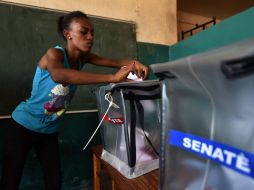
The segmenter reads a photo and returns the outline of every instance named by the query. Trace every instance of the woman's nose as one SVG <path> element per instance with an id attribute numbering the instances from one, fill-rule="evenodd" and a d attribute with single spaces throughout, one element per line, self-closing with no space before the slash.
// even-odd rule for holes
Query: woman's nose
<path id="1" fill-rule="evenodd" d="M 87 36 L 88 39 L 93 40 L 93 33 L 91 32 L 89 32 Z"/>

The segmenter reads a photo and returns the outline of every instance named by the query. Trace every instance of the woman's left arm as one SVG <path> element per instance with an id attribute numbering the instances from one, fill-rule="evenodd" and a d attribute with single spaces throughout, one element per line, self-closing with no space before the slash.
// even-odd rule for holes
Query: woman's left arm
<path id="1" fill-rule="evenodd" d="M 134 69 L 133 71 L 139 78 L 146 79 L 148 75 L 149 71 L 148 67 L 138 61 L 133 59 L 134 60 L 117 60 L 101 57 L 91 53 L 87 61 L 92 64 L 100 66 L 112 67 L 119 68 L 126 66 L 128 66 L 134 63 Z"/>

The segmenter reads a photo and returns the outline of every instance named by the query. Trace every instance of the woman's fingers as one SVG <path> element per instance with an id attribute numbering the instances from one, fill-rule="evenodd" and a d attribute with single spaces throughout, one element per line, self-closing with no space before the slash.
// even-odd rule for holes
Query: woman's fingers
<path id="1" fill-rule="evenodd" d="M 134 61 L 134 65 L 135 69 L 134 67 L 134 72 L 138 77 L 139 78 L 146 79 L 148 75 L 148 67 L 147 67 L 139 62 L 140 61 Z"/>

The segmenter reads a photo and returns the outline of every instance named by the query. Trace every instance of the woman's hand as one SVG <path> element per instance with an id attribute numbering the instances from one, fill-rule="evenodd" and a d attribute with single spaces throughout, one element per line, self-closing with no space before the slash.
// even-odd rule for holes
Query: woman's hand
<path id="1" fill-rule="evenodd" d="M 111 67 L 120 68 L 124 66 L 129 66 L 133 64 L 134 64 L 134 66 L 132 72 L 132 73 L 137 75 L 138 77 L 143 79 L 143 80 L 147 78 L 149 72 L 148 67 L 136 60 L 125 60 L 127 59 L 122 60 L 118 60 L 110 59 L 98 56 L 94 54 L 90 54 L 86 56 L 84 62 L 88 62 L 99 66 L 104 66 Z"/>
<path id="2" fill-rule="evenodd" d="M 132 73 L 136 74 L 138 78 L 142 78 L 143 80 L 147 78 L 148 76 L 149 71 L 148 67 L 136 60 L 122 60 L 121 63 L 121 65 L 123 65 L 127 66 L 133 64 L 134 64 L 133 70 Z"/>
<path id="3" fill-rule="evenodd" d="M 133 63 L 131 64 L 130 64 L 127 66 L 122 66 L 113 76 L 113 83 L 121 82 L 126 81 L 127 77 L 131 71 L 132 73 L 134 69 L 134 65 L 136 64 Z"/>

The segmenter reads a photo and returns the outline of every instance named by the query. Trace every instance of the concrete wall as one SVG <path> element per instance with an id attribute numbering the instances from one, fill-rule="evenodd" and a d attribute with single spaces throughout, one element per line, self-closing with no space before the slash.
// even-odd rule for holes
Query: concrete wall
<path id="1" fill-rule="evenodd" d="M 176 11 L 176 0 L 159 0 L 161 1 L 153 0 L 90 0 L 92 1 L 84 0 L 66 0 L 62 1 L 58 0 L 7 0 L 6 2 L 18 3 L 22 4 L 54 9 L 70 11 L 75 10 L 80 10 L 85 12 L 90 15 L 99 16 L 110 18 L 130 21 L 134 21 L 137 25 L 137 42 L 146 42 L 151 43 L 168 45 L 173 44 L 177 42 L 177 34 Z"/>
<path id="2" fill-rule="evenodd" d="M 205 30 L 174 45 L 170 46 L 169 51 L 169 60 L 173 60 L 181 58 L 206 51 L 216 48 L 231 44 L 232 43 L 250 38 L 254 38 L 254 27 L 253 23 L 254 11 L 254 7 L 253 7 L 246 10 L 226 19 L 215 25 Z"/>
<path id="3" fill-rule="evenodd" d="M 182 39 L 181 32 L 183 31 L 187 31 L 194 28 L 197 25 L 201 25 L 212 20 L 213 18 L 206 17 L 190 13 L 182 11 L 178 11 L 177 14 L 177 27 L 178 35 L 177 33 L 178 39 L 178 41 L 181 41 Z M 193 31 L 193 35 L 203 31 L 202 27 Z M 222 21 L 216 18 L 216 23 L 218 23 Z M 213 26 L 213 24 L 208 24 L 206 28 Z M 186 34 L 184 38 L 185 39 L 191 36 Z"/>

